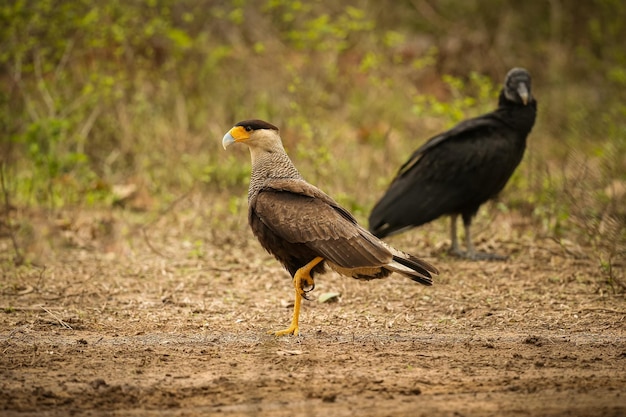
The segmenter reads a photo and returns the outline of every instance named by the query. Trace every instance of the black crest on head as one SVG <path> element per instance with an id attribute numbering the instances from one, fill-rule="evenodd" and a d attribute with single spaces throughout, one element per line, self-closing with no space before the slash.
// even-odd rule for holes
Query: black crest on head
<path id="1" fill-rule="evenodd" d="M 243 127 L 248 131 L 263 129 L 269 129 L 278 131 L 279 129 L 275 126 L 265 121 L 258 119 L 252 119 L 239 122 L 234 126 L 239 126 Z"/>

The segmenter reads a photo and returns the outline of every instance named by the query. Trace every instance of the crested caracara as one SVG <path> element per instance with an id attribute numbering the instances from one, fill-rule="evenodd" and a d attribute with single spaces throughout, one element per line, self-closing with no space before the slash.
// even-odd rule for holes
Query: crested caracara
<path id="1" fill-rule="evenodd" d="M 295 293 L 293 320 L 288 328 L 275 332 L 276 335 L 299 334 L 299 315 L 302 297 L 314 287 L 314 274 L 323 272 L 328 267 L 342 275 L 360 279 L 383 278 L 396 271 L 423 285 L 432 285 L 432 274 L 438 273 L 437 269 L 425 261 L 391 247 L 360 226 L 352 215 L 321 190 L 305 181 L 284 150 L 278 128 L 262 120 L 248 120 L 235 124 L 223 138 L 222 143 L 225 149 L 234 143 L 247 144 L 251 155 L 252 167 L 248 196 L 249 209 L 248 218 L 252 231 L 266 250 L 277 258 L 292 276 Z"/>

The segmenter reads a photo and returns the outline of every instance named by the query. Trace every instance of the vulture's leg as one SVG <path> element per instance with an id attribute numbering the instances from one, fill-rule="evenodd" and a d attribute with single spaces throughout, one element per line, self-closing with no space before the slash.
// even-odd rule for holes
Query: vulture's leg
<path id="1" fill-rule="evenodd" d="M 291 325 L 286 329 L 269 333 L 273 333 L 277 336 L 280 336 L 289 334 L 298 335 L 299 333 L 299 318 L 302 296 L 306 296 L 304 288 L 310 288 L 314 287 L 314 281 L 309 272 L 319 263 L 325 259 L 321 257 L 316 257 L 306 265 L 297 270 L 293 279 L 295 292 L 294 311 Z"/>
<path id="2" fill-rule="evenodd" d="M 465 239 L 465 243 L 467 251 L 464 256 L 469 259 L 476 259 L 477 253 L 473 244 L 471 234 L 471 221 L 465 222 L 464 220 Z"/>
<path id="3" fill-rule="evenodd" d="M 458 242 L 457 233 L 457 220 L 458 214 L 454 214 L 450 216 L 451 222 L 451 243 L 450 254 L 457 256 L 464 256 L 465 254 L 460 250 Z"/>
<path id="4" fill-rule="evenodd" d="M 472 241 L 471 232 L 471 216 L 463 216 L 463 219 L 465 231 L 465 242 L 467 251 L 464 255 L 465 258 L 472 260 L 506 260 L 508 256 L 505 256 L 493 253 L 479 252 L 476 251 Z"/>

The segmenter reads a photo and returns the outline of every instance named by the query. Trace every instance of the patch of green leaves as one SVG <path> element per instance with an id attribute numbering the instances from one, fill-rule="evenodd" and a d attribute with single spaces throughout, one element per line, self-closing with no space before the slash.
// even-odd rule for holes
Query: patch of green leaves
<path id="1" fill-rule="evenodd" d="M 450 93 L 451 99 L 442 101 L 432 94 L 415 95 L 412 110 L 414 116 L 421 117 L 427 116 L 447 119 L 446 126 L 450 127 L 471 116 L 477 116 L 495 108 L 496 100 L 502 85 L 485 76 L 471 71 L 467 80 L 449 75 L 443 75 L 442 80 L 447 86 Z"/>

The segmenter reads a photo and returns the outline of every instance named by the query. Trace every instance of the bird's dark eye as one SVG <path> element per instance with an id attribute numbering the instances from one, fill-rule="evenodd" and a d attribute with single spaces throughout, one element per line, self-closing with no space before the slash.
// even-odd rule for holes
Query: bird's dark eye
<path id="1" fill-rule="evenodd" d="M 245 126 L 245 130 L 248 132 L 250 132 L 254 129 L 250 126 Z"/>

